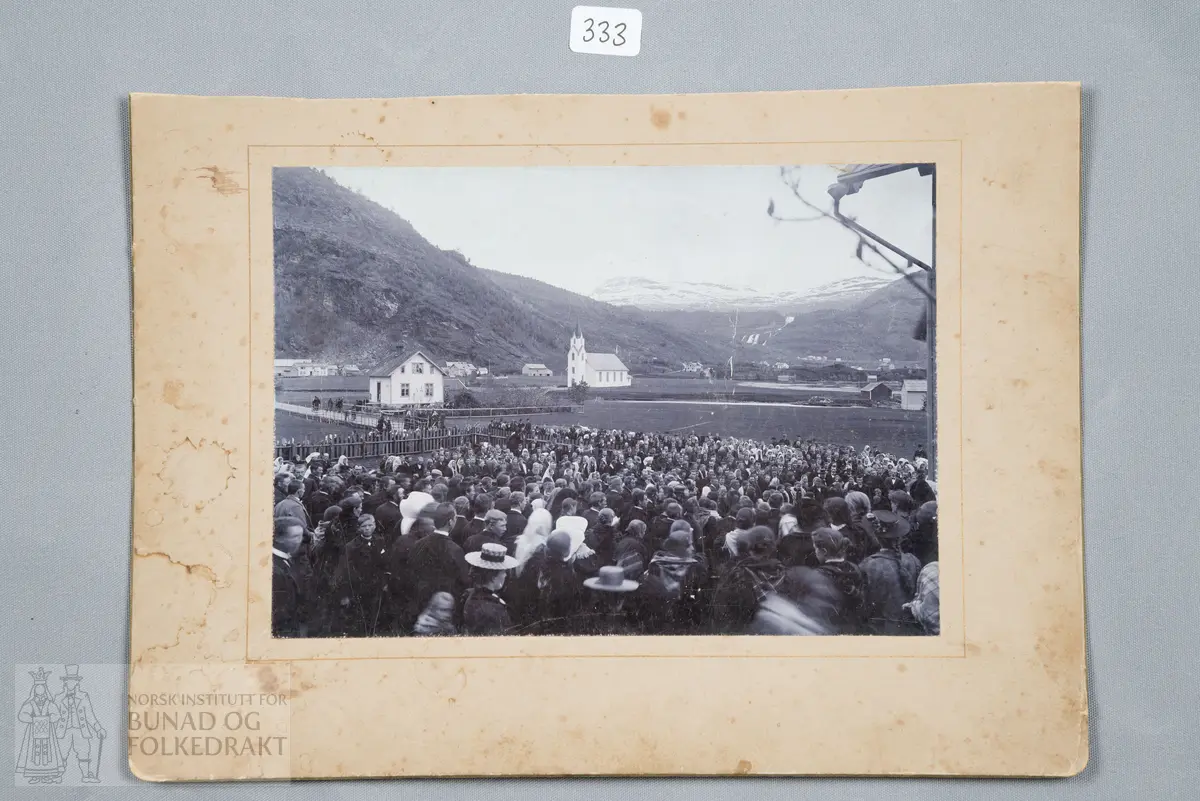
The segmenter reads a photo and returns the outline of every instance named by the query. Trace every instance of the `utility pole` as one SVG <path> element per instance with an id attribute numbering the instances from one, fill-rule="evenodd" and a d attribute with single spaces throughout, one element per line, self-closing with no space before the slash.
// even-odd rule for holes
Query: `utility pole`
<path id="1" fill-rule="evenodd" d="M 904 259 L 908 268 L 917 267 L 925 272 L 925 281 L 923 285 L 904 272 L 905 277 L 924 294 L 926 305 L 925 339 L 927 347 L 926 374 L 926 414 L 927 442 L 930 466 L 930 476 L 936 480 L 937 472 L 937 404 L 936 381 L 936 202 L 936 166 L 932 164 L 866 164 L 852 165 L 838 176 L 837 182 L 827 189 L 833 200 L 833 215 L 842 225 L 860 236 L 860 249 L 865 238 Z M 931 199 L 933 215 L 932 225 L 933 239 L 930 263 L 924 262 L 860 225 L 857 221 L 840 213 L 840 201 L 847 195 L 857 193 L 866 181 L 908 169 L 917 169 L 920 175 L 932 177 Z"/>

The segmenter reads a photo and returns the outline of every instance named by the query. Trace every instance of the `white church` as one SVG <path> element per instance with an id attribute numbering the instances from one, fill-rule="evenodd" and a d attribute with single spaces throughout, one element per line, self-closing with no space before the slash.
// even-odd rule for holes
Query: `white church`
<path id="1" fill-rule="evenodd" d="M 591 388 L 622 387 L 631 386 L 631 377 L 628 369 L 615 353 L 587 353 L 584 337 L 577 323 L 570 341 L 566 375 L 568 387 L 584 381 Z"/>

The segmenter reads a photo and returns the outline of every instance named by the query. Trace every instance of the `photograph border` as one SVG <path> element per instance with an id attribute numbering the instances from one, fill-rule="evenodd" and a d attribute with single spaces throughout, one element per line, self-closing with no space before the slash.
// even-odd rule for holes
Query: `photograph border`
<path id="1" fill-rule="evenodd" d="M 550 95 L 318 100 L 137 95 L 131 96 L 134 376 L 134 479 L 129 692 L 161 692 L 154 669 L 216 663 L 233 675 L 227 686 L 291 687 L 291 777 L 658 775 L 929 775 L 1059 776 L 1079 773 L 1088 759 L 1083 583 L 1079 328 L 1080 86 L 1075 82 L 801 92 L 693 95 Z M 463 638 L 449 648 L 474 647 L 471 657 L 426 639 L 426 653 L 353 660 L 335 644 L 319 654 L 264 653 L 249 624 L 269 600 L 253 582 L 271 555 L 245 534 L 265 530 L 271 511 L 255 505 L 270 483 L 274 404 L 248 403 L 243 387 L 270 397 L 271 339 L 249 338 L 273 318 L 273 297 L 245 267 L 262 261 L 261 225 L 270 226 L 271 195 L 251 186 L 250 148 L 282 144 L 343 154 L 383 151 L 396 164 L 423 147 L 462 156 L 501 141 L 517 146 L 612 148 L 617 164 L 627 141 L 679 154 L 727 144 L 805 140 L 806 156 L 764 158 L 764 163 L 936 162 L 937 166 L 939 493 L 947 497 L 944 549 L 960 531 L 961 604 L 943 604 L 943 622 L 959 614 L 962 643 L 949 658 L 893 655 L 894 637 L 856 637 L 870 653 L 844 658 L 785 658 L 790 653 L 850 637 L 569 638 L 611 658 L 538 655 L 552 638 Z M 199 766 L 138 758 L 129 763 L 136 776 L 156 781 L 242 779 L 267 775 L 252 758 Z M 644 653 L 661 638 L 687 658 L 616 653 L 628 641 Z M 941 141 L 958 159 L 958 181 L 946 181 L 953 162 L 928 153 Z M 695 658 L 698 643 L 729 657 L 750 640 L 742 658 Z M 1019 526 L 1006 514 L 1018 492 L 1023 502 Z M 822 748 L 795 748 L 812 736 L 816 720 Z M 947 308 L 958 310 L 957 335 L 947 332 Z M 908 639 L 944 647 L 946 637 Z M 516 642 L 518 659 L 499 657 Z"/>
<path id="2" fill-rule="evenodd" d="M 962 140 L 947 140 L 773 141 L 664 143 L 660 142 L 505 144 L 441 146 L 393 144 L 354 144 L 333 146 L 249 145 L 246 150 L 248 212 L 249 329 L 247 398 L 253 422 L 267 395 L 260 386 L 265 351 L 274 358 L 274 272 L 272 178 L 275 167 L 478 168 L 649 166 L 787 166 L 838 163 L 935 163 L 936 194 L 961 214 Z M 750 635 L 673 635 L 450 638 L 373 637 L 365 638 L 276 638 L 270 632 L 270 541 L 255 534 L 263 529 L 252 516 L 247 525 L 247 563 L 268 565 L 252 572 L 246 588 L 247 662 L 366 659 L 593 658 L 896 658 L 964 658 L 966 642 L 966 605 L 962 589 L 965 564 L 961 540 L 961 415 L 955 393 L 945 411 L 939 401 L 937 429 L 958 435 L 949 452 L 935 444 L 939 458 L 939 557 L 942 604 L 940 634 L 928 637 L 898 637 L 875 635 L 767 638 Z M 939 266 L 937 327 L 935 365 L 951 359 L 950 376 L 960 376 L 961 367 L 961 217 L 957 226 L 936 225 L 935 261 Z M 255 494 L 261 482 L 251 482 L 248 504 L 253 511 L 270 502 Z M 700 160 L 670 158 L 694 147 L 707 149 Z M 802 157 L 813 149 L 846 159 L 840 162 Z M 958 475 L 946 480 L 946 463 L 959 465 Z M 879 153 L 898 145 L 900 160 Z M 265 315 L 260 298 L 271 297 L 271 315 Z M 256 443 L 264 434 L 252 424 L 249 435 Z M 272 462 L 273 449 L 265 452 L 268 467 Z M 944 274 L 952 289 L 942 289 Z M 274 408 L 271 388 L 272 429 Z"/>

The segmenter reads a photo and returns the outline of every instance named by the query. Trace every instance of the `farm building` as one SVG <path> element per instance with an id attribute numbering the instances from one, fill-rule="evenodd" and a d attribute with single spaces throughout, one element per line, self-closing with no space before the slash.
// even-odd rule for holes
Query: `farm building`
<path id="1" fill-rule="evenodd" d="M 890 400 L 892 393 L 891 389 L 884 383 L 876 381 L 868 384 L 861 389 L 861 394 L 863 398 L 871 401 L 872 403 Z"/>
<path id="2" fill-rule="evenodd" d="M 522 375 L 527 376 L 548 377 L 554 374 L 546 365 L 539 363 L 528 363 L 523 365 L 522 370 Z"/>
<path id="3" fill-rule="evenodd" d="M 385 405 L 420 405 L 443 403 L 445 395 L 445 371 L 432 359 L 419 349 L 374 367 L 369 374 L 370 401 Z"/>
<path id="4" fill-rule="evenodd" d="M 311 364 L 311 360 L 307 359 L 274 359 L 274 374 L 276 377 L 285 376 L 299 376 L 299 366 Z"/>
<path id="5" fill-rule="evenodd" d="M 902 385 L 901 394 L 901 408 L 907 410 L 920 410 L 924 408 L 927 391 L 927 380 L 905 380 Z"/>

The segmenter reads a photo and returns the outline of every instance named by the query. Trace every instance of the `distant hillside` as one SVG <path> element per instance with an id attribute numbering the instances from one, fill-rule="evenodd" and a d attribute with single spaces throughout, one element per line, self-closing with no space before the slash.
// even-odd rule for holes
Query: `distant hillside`
<path id="1" fill-rule="evenodd" d="M 913 332 L 925 303 L 924 296 L 904 278 L 899 278 L 843 309 L 759 311 L 745 312 L 675 311 L 647 312 L 652 316 L 680 330 L 704 338 L 735 345 L 735 358 L 742 361 L 779 360 L 788 362 L 809 354 L 854 361 L 874 360 L 887 357 L 897 361 L 919 360 L 925 356 L 925 344 L 913 339 Z"/>
<path id="2" fill-rule="evenodd" d="M 559 372 L 564 369 L 570 333 L 576 322 L 582 327 L 592 351 L 617 350 L 632 368 L 655 359 L 712 361 L 718 356 L 707 341 L 652 319 L 637 310 L 614 307 L 536 281 L 480 270 L 458 252 L 438 249 L 422 237 L 407 221 L 358 193 L 343 187 L 316 169 L 276 167 L 274 174 L 276 357 L 310 357 L 370 365 L 401 349 L 423 345 L 438 359 L 463 360 L 502 368 L 515 368 L 528 361 L 542 362 Z"/>

